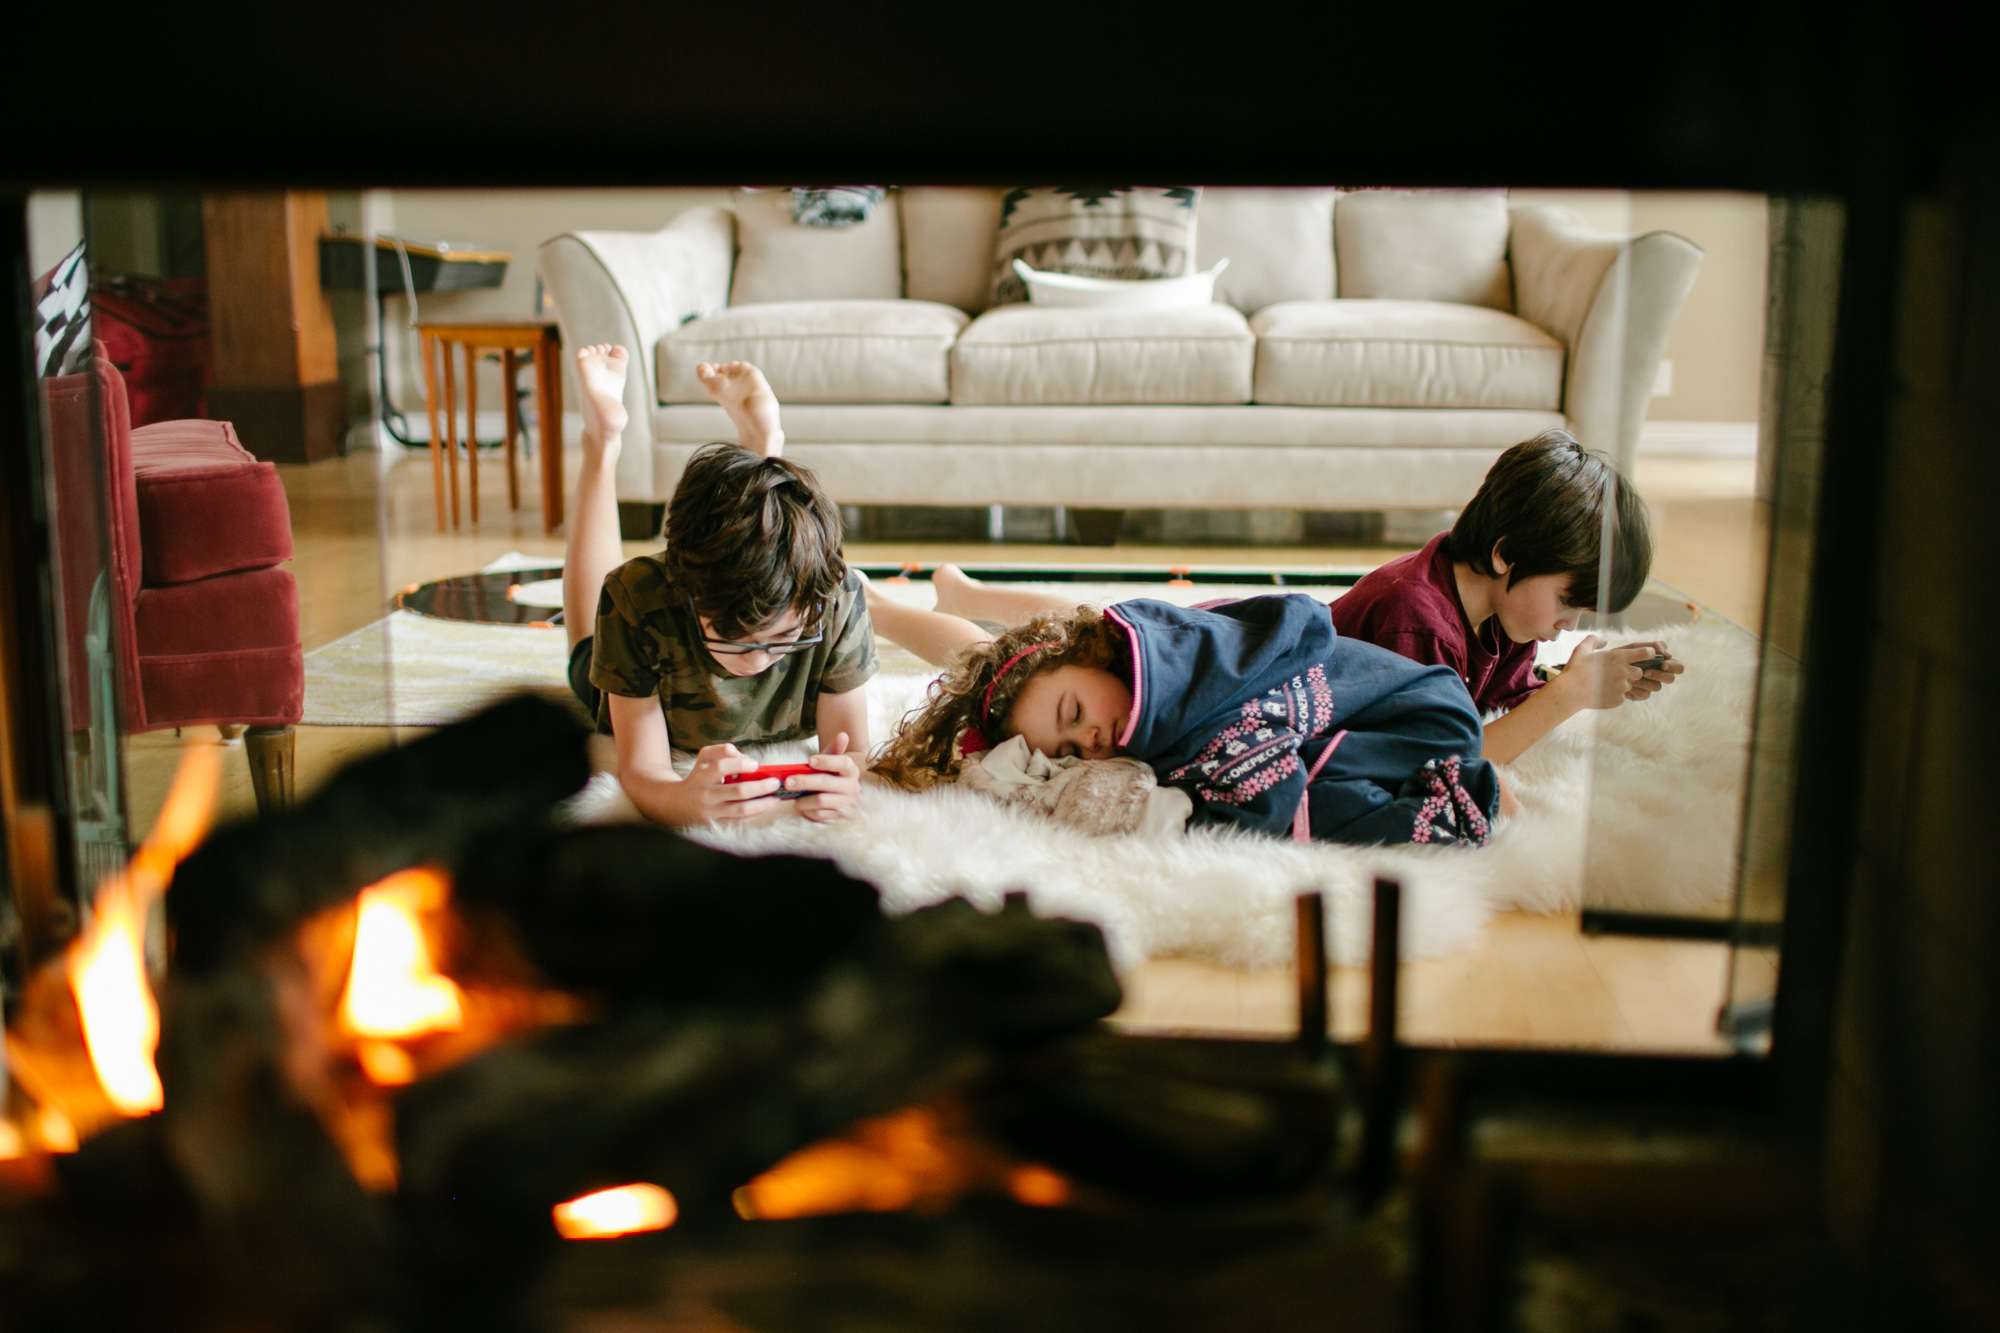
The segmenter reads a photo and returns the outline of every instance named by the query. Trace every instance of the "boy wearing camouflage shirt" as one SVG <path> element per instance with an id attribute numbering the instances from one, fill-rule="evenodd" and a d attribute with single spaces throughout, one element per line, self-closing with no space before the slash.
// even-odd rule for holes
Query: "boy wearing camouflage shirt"
<path id="1" fill-rule="evenodd" d="M 711 444 L 692 457 L 669 505 L 664 552 L 624 562 L 617 535 L 615 465 L 626 414 L 622 398 L 628 357 L 625 348 L 599 344 L 577 353 L 585 420 L 584 455 L 565 569 L 565 616 L 571 640 L 570 685 L 616 741 L 620 781 L 636 807 L 655 822 L 682 825 L 746 818 L 785 806 L 814 821 L 844 817 L 857 804 L 861 757 L 869 750 L 865 683 L 877 670 L 873 634 L 860 579 L 842 561 L 840 515 L 809 470 L 783 459 L 777 400 L 757 367 L 742 362 L 699 366 L 696 374 L 738 428 L 738 444 Z M 728 784 L 723 779 L 757 767 L 734 743 L 791 741 L 811 735 L 820 741 L 811 774 L 783 779 L 782 787 L 806 795 L 789 801 L 777 797 L 778 779 Z M 685 778 L 672 765 L 675 748 L 698 752 Z"/>

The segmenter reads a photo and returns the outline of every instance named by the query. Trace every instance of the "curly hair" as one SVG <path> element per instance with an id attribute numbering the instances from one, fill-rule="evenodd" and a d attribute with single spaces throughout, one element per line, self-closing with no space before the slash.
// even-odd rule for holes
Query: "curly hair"
<path id="1" fill-rule="evenodd" d="M 1068 664 L 1108 670 L 1127 650 L 1125 632 L 1090 606 L 1078 606 L 1074 611 L 1042 613 L 986 642 L 960 650 L 929 689 L 925 704 L 907 715 L 872 764 L 873 771 L 898 786 L 915 791 L 956 777 L 963 759 L 957 743 L 967 728 L 976 728 L 993 744 L 1011 736 L 1010 713 L 1024 686 L 1035 677 Z M 995 684 L 995 672 L 1018 654 L 1040 644 L 1049 644 L 1014 665 Z M 989 686 L 994 691 L 984 717 L 981 712 Z"/>
<path id="2" fill-rule="evenodd" d="M 763 458 L 730 442 L 705 446 L 690 458 L 670 503 L 665 525 L 663 561 L 672 584 L 686 593 L 721 638 L 734 638 L 758 631 L 791 610 L 817 609 L 831 598 L 847 574 L 841 551 L 843 528 L 839 512 L 810 470 L 783 458 Z"/>

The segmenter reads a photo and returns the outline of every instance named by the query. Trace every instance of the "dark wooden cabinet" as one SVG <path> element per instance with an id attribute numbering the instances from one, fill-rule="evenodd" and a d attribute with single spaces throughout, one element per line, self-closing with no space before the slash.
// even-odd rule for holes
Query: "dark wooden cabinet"
<path id="1" fill-rule="evenodd" d="M 335 331 L 331 308 L 319 280 L 318 239 L 328 226 L 327 198 L 323 191 L 205 193 L 203 202 L 214 377 L 208 397 L 210 417 L 234 422 L 240 439 L 259 458 L 282 463 L 314 462 L 340 453 L 346 422 L 346 395 L 338 375 Z"/>

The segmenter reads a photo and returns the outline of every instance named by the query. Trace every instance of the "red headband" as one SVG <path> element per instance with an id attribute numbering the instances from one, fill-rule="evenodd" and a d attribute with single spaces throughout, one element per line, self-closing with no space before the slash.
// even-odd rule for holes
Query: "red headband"
<path id="1" fill-rule="evenodd" d="M 991 747 L 983 731 L 990 722 L 990 705 L 993 692 L 1002 677 L 1015 665 L 1031 653 L 1050 647 L 1060 646 L 1060 641 L 1047 641 L 1028 646 L 1015 654 L 999 667 L 985 691 L 982 700 L 981 721 L 979 728 L 967 727 L 959 737 L 960 755 L 968 757 Z"/>

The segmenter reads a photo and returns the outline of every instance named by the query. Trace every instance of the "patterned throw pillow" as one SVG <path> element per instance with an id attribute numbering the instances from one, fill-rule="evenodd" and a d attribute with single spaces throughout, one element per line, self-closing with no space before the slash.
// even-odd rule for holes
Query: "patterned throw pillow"
<path id="1" fill-rule="evenodd" d="M 33 337 L 36 375 L 45 377 L 77 374 L 88 370 L 92 343 L 89 269 L 85 256 L 85 244 L 79 243 L 55 268 L 34 283 Z"/>
<path id="2" fill-rule="evenodd" d="M 1003 202 L 991 305 L 1027 301 L 1027 288 L 1012 266 L 1017 258 L 1038 271 L 1127 280 L 1186 276 L 1190 269 L 1200 187 L 1027 187 L 1010 190 Z"/>

